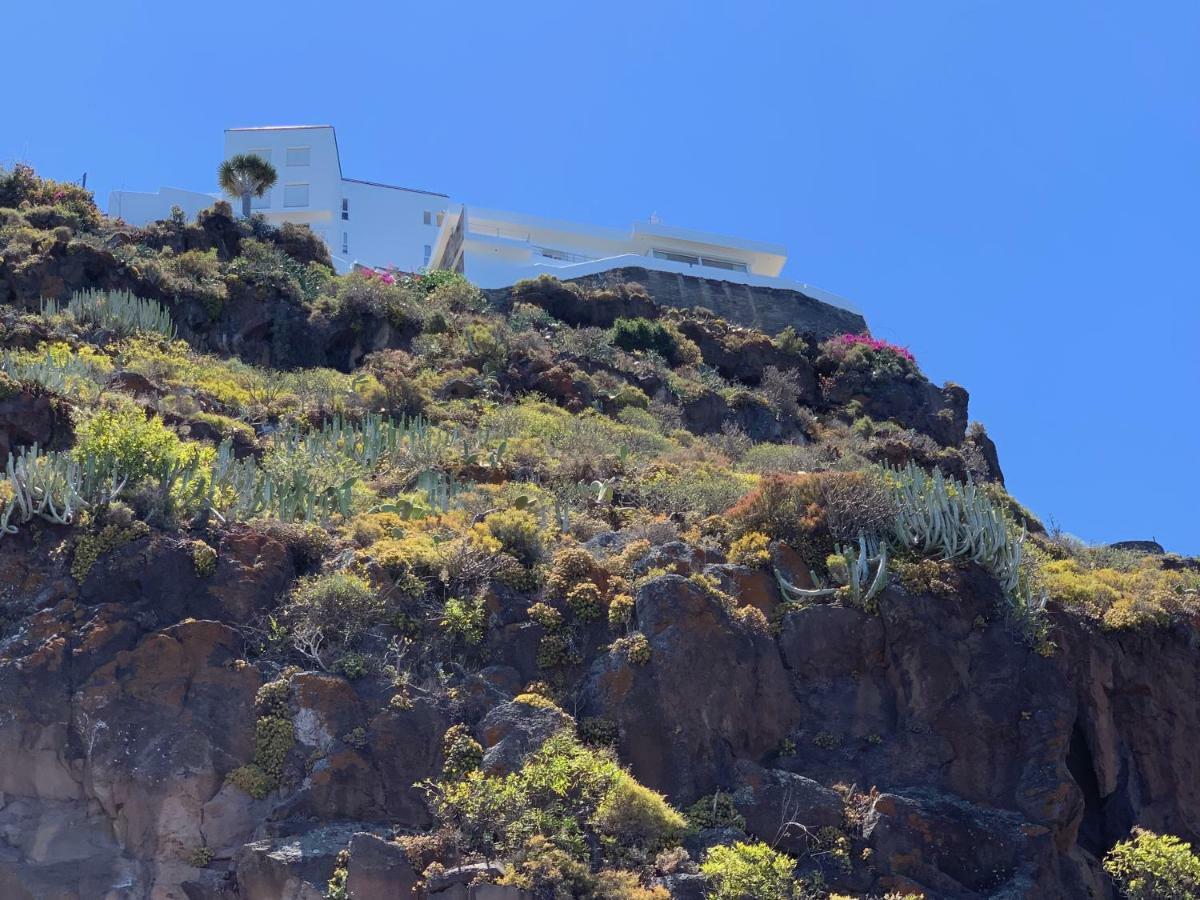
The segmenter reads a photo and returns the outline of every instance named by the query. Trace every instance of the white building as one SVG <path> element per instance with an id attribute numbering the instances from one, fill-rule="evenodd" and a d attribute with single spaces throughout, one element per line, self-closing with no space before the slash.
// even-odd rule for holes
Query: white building
<path id="1" fill-rule="evenodd" d="M 276 126 L 226 129 L 223 158 L 250 152 L 271 162 L 279 175 L 275 186 L 262 197 L 252 199 L 252 209 L 273 224 L 288 222 L 308 225 L 327 244 L 338 271 L 346 271 L 356 263 L 415 272 L 428 266 L 449 199 L 446 195 L 345 177 L 342 171 L 335 130 L 332 126 Z M 179 206 L 189 218 L 222 196 L 165 187 L 154 193 L 115 191 L 109 196 L 108 213 L 136 226 L 168 217 L 173 206 Z"/>
<path id="2" fill-rule="evenodd" d="M 338 271 L 345 272 L 357 264 L 414 272 L 428 268 L 455 269 L 483 288 L 504 287 L 545 273 L 568 279 L 621 268 L 636 267 L 746 285 L 798 290 L 818 300 L 855 311 L 848 301 L 811 286 L 779 277 L 788 256 L 780 245 L 665 226 L 653 221 L 618 230 L 450 203 L 447 195 L 344 177 L 336 135 L 332 125 L 232 128 L 225 131 L 224 158 L 249 152 L 272 162 L 279 176 L 273 189 L 252 201 L 252 209 L 274 224 L 289 222 L 307 224 L 326 242 Z M 116 191 L 109 196 L 109 213 L 137 226 L 168 217 L 176 205 L 190 218 L 222 196 L 165 187 L 156 193 Z"/>
<path id="3" fill-rule="evenodd" d="M 663 225 L 656 221 L 634 224 L 628 230 L 598 227 L 482 208 L 457 205 L 450 209 L 433 253 L 433 267 L 458 271 L 482 288 L 504 287 L 546 273 L 566 280 L 629 266 L 750 285 L 798 290 L 816 299 L 855 311 L 848 301 L 815 287 L 779 277 L 787 258 L 784 246 Z"/>

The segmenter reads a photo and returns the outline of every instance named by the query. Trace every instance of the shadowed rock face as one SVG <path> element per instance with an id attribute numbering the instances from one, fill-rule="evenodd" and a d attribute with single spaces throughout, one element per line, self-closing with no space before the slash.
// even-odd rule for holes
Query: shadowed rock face
<path id="1" fill-rule="evenodd" d="M 620 756 L 638 779 L 684 806 L 717 790 L 732 793 L 749 832 L 793 851 L 855 809 L 872 866 L 844 876 L 847 891 L 920 890 L 937 897 L 1079 897 L 1108 895 L 1096 859 L 1134 824 L 1200 839 L 1199 709 L 1200 663 L 1192 633 L 1184 628 L 1117 635 L 1096 632 L 1063 615 L 1054 619 L 1058 652 L 1046 659 L 1033 651 L 997 616 L 997 586 L 980 570 L 966 569 L 948 596 L 914 595 L 892 586 L 880 598 L 880 615 L 822 604 L 786 613 L 776 634 L 752 630 L 711 594 L 679 574 L 652 578 L 637 593 L 634 625 L 648 637 L 652 656 L 642 665 L 592 642 L 579 672 L 577 714 L 615 722 Z M 282 788 L 257 801 L 226 782 L 226 774 L 254 758 L 254 697 L 263 680 L 234 627 L 267 605 L 291 571 L 284 548 L 252 529 L 234 528 L 220 545 L 218 570 L 205 580 L 177 562 L 174 542 L 145 537 L 107 556 L 79 590 L 27 531 L 0 543 L 3 604 L 11 624 L 0 648 L 0 836 L 0 887 L 5 897 L 320 897 L 340 851 L 353 839 L 362 865 L 350 878 L 378 895 L 390 879 L 410 886 L 415 876 L 402 850 L 387 839 L 392 828 L 424 830 L 432 821 L 416 783 L 437 773 L 449 713 L 424 699 L 393 709 L 370 681 L 314 672 L 293 677 L 287 702 L 296 733 Z M 497 771 L 509 771 L 552 730 L 559 713 L 505 701 L 526 679 L 496 666 L 461 709 Z M 773 590 L 732 567 L 709 566 L 750 593 Z M 209 847 L 215 859 L 205 870 L 188 865 L 190 852 Z M 503 647 L 503 615 L 487 640 Z M 858 786 L 854 796 L 830 790 L 834 785 Z"/>
<path id="2" fill-rule="evenodd" d="M 628 267 L 565 281 L 610 295 L 602 304 L 584 303 L 562 291 L 542 305 L 554 316 L 574 324 L 608 327 L 619 317 L 652 317 L 657 314 L 654 305 L 681 309 L 706 308 L 720 318 L 773 335 L 791 326 L 799 333 L 810 333 L 820 340 L 841 333 L 859 333 L 866 330 L 866 323 L 861 315 L 820 301 L 794 290 L 746 285 L 694 276 L 663 272 L 636 267 Z M 485 291 L 501 309 L 512 303 L 512 289 L 501 288 Z M 626 292 L 623 285 L 637 286 L 638 290 Z"/>

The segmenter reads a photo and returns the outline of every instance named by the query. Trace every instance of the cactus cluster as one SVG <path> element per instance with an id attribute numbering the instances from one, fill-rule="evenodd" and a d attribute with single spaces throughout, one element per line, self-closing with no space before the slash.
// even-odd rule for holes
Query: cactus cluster
<path id="1" fill-rule="evenodd" d="M 155 300 L 141 298 L 128 291 L 83 290 L 75 292 L 65 308 L 61 311 L 57 302 L 51 299 L 42 302 L 42 315 L 52 316 L 64 311 L 74 317 L 78 321 L 120 334 L 130 334 L 138 332 L 156 333 L 168 339 L 175 339 L 176 329 L 169 312 Z"/>
<path id="2" fill-rule="evenodd" d="M 832 596 L 840 591 L 847 593 L 851 601 L 857 606 L 868 606 L 888 584 L 887 545 L 876 538 L 860 534 L 857 548 L 838 546 L 827 562 L 830 575 L 844 583 L 838 586 L 829 587 L 823 585 L 813 589 L 800 588 L 788 581 L 776 567 L 774 571 L 781 593 L 785 599 L 791 602 L 804 603 L 820 597 Z"/>
<path id="3" fill-rule="evenodd" d="M 65 393 L 81 381 L 93 380 L 97 370 L 84 359 L 74 355 L 56 354 L 47 348 L 41 357 L 33 358 L 29 355 L 8 351 L 0 354 L 0 370 L 14 381 L 39 384 L 52 392 Z"/>
<path id="4" fill-rule="evenodd" d="M 99 471 L 94 458 L 81 462 L 64 452 L 45 453 L 36 444 L 8 456 L 5 471 L 5 479 L 0 486 L 0 536 L 17 532 L 17 526 L 38 518 L 58 524 L 71 524 L 81 510 L 109 502 L 116 497 L 125 485 L 111 474 Z"/>
<path id="5" fill-rule="evenodd" d="M 935 470 L 931 475 L 911 463 L 903 469 L 889 469 L 886 476 L 897 500 L 898 511 L 890 539 L 897 548 L 944 559 L 968 559 L 988 569 L 998 579 L 1014 609 L 1020 612 L 1033 611 L 1045 604 L 1033 598 L 1023 573 L 1025 531 L 1016 528 L 972 480 L 962 483 Z"/>
<path id="6" fill-rule="evenodd" d="M 335 512 L 348 515 L 350 510 L 351 490 L 357 478 L 348 478 L 340 486 L 321 488 L 313 485 L 307 473 L 297 472 L 286 478 L 277 477 L 264 470 L 252 456 L 240 460 L 233 454 L 232 441 L 227 439 L 219 447 L 202 502 L 222 519 L 245 520 L 260 516 L 272 517 L 285 521 L 317 521 Z"/>

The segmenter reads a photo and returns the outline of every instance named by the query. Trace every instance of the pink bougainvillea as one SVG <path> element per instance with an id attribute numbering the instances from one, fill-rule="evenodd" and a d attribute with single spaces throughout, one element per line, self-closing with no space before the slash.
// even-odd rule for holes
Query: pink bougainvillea
<path id="1" fill-rule="evenodd" d="M 841 334 L 832 339 L 830 343 L 834 346 L 848 349 L 853 346 L 862 345 L 872 350 L 879 351 L 889 351 L 909 361 L 915 361 L 912 353 L 907 347 L 899 346 L 864 333 L 862 334 Z"/>

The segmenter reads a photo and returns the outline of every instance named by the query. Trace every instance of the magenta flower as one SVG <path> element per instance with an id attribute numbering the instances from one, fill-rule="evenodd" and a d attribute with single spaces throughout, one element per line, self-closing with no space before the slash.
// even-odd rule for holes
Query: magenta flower
<path id="1" fill-rule="evenodd" d="M 863 345 L 874 351 L 889 351 L 909 361 L 915 361 L 914 355 L 907 347 L 899 346 L 864 333 L 862 334 L 841 334 L 831 340 L 834 345 L 845 349 L 858 345 Z"/>

